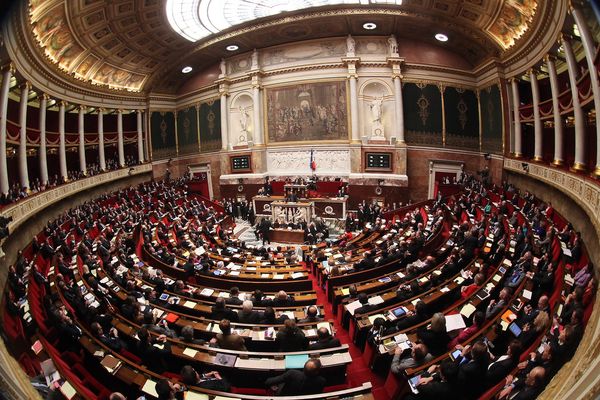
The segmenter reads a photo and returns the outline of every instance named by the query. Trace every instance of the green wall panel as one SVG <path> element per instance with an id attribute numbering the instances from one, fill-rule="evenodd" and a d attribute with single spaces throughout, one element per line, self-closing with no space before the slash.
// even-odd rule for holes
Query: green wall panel
<path id="1" fill-rule="evenodd" d="M 471 150 L 479 150 L 479 125 L 478 104 L 476 92 L 472 90 L 450 87 L 446 87 L 444 91 L 444 102 L 446 133 L 446 147 L 465 148 Z"/>
<path id="2" fill-rule="evenodd" d="M 175 122 L 175 117 L 173 112 L 153 111 L 151 115 L 151 129 L 152 151 L 152 158 L 155 160 L 169 158 L 176 156 Z"/>
<path id="3" fill-rule="evenodd" d="M 198 144 L 198 130 L 197 111 L 195 106 L 192 106 L 186 109 L 180 110 L 177 113 L 177 134 L 178 142 L 177 142 L 179 154 L 187 154 L 196 153 L 199 151 Z"/>
<path id="4" fill-rule="evenodd" d="M 480 90 L 481 117 L 482 121 L 482 151 L 501 154 L 503 149 L 503 121 L 501 95 L 499 86 L 496 84 Z"/>
<path id="5" fill-rule="evenodd" d="M 207 152 L 218 151 L 222 148 L 221 130 L 220 100 L 213 100 L 201 104 L 199 110 L 200 138 L 200 146 L 201 152 Z"/>
<path id="6" fill-rule="evenodd" d="M 403 83 L 403 98 L 405 130 L 405 139 L 407 143 L 413 145 L 442 146 L 442 108 L 440 91 L 438 86 L 431 84 L 409 83 Z"/>

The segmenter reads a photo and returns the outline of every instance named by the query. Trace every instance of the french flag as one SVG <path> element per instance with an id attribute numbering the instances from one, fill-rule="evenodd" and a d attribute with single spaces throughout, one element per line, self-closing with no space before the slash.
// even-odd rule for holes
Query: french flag
<path id="1" fill-rule="evenodd" d="M 315 172 L 317 165 L 316 167 L 316 163 L 314 159 L 314 151 L 315 150 L 311 149 L 310 162 L 309 166 L 313 172 L 314 170 Z"/>

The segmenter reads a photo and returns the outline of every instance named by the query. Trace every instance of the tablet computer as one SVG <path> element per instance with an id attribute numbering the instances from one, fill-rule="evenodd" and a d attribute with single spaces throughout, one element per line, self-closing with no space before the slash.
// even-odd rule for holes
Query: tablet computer
<path id="1" fill-rule="evenodd" d="M 522 331 L 522 330 L 517 323 L 513 322 L 509 325 L 508 329 L 515 337 L 519 337 Z"/>

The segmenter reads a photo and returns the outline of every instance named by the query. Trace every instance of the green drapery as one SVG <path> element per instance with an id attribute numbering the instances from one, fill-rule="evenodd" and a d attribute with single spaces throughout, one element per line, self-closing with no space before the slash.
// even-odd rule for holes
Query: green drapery
<path id="1" fill-rule="evenodd" d="M 481 114 L 482 124 L 482 151 L 493 153 L 501 154 L 503 149 L 502 143 L 503 137 L 503 120 L 501 98 L 500 89 L 497 83 L 481 90 L 480 95 Z"/>
<path id="2" fill-rule="evenodd" d="M 438 86 L 432 84 L 406 83 L 403 86 L 404 124 L 405 122 L 405 139 L 407 143 L 413 145 L 442 146 L 442 108 L 440 91 Z"/>
<path id="3" fill-rule="evenodd" d="M 479 121 L 478 104 L 476 92 L 472 90 L 450 87 L 446 87 L 444 91 L 444 102 L 446 133 L 446 147 L 461 148 L 472 150 L 479 150 Z"/>
<path id="4" fill-rule="evenodd" d="M 198 152 L 198 134 L 197 111 L 196 106 L 192 106 L 186 109 L 180 110 L 177 113 L 177 124 L 178 152 L 180 155 L 194 153 Z"/>
<path id="5" fill-rule="evenodd" d="M 221 131 L 221 123 L 220 100 L 212 100 L 201 104 L 199 109 L 200 135 L 200 152 L 206 152 L 218 151 L 222 148 Z"/>
<path id="6" fill-rule="evenodd" d="M 152 156 L 154 160 L 169 158 L 176 156 L 177 152 L 176 148 L 175 127 L 175 119 L 174 112 L 157 111 L 153 111 L 151 115 L 151 129 L 152 151 Z"/>

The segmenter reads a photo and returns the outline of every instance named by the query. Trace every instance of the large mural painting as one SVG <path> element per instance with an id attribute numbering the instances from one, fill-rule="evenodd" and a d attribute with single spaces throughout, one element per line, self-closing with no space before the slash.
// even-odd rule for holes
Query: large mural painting
<path id="1" fill-rule="evenodd" d="M 348 140 L 348 125 L 347 92 L 345 80 L 336 82 L 330 82 L 310 83 L 267 89 L 266 94 L 267 137 L 269 142 L 293 142 L 335 140 Z"/>

